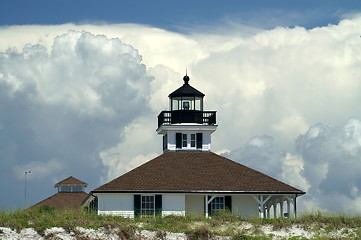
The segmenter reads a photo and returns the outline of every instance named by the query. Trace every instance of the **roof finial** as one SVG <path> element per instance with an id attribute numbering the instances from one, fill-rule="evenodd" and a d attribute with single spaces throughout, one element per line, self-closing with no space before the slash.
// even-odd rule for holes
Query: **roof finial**
<path id="1" fill-rule="evenodd" d="M 187 68 L 186 70 L 186 74 L 183 78 L 184 82 L 184 84 L 187 84 L 187 86 L 190 79 L 188 75 L 187 74 Z"/>

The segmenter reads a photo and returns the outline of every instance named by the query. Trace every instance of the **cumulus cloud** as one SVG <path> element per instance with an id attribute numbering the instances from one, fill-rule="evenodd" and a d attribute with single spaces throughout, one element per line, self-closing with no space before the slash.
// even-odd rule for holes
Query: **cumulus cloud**
<path id="1" fill-rule="evenodd" d="M 281 173 L 282 158 L 284 158 L 284 154 L 276 148 L 273 138 L 269 136 L 257 136 L 252 138 L 242 147 L 238 149 L 232 151 L 228 153 L 222 154 L 226 157 L 234 160 L 242 164 L 268 174 L 275 178 L 279 177 L 280 171 Z"/>
<path id="2" fill-rule="evenodd" d="M 356 211 L 352 206 L 359 205 L 361 197 L 361 177 L 359 173 L 361 169 L 361 121 L 353 118 L 346 123 L 340 126 L 329 126 L 322 124 L 312 125 L 306 133 L 297 138 L 296 144 L 297 146 L 297 151 L 304 160 L 304 176 L 310 183 L 309 196 L 312 200 L 317 201 L 318 206 L 333 210 L 342 211 Z"/>
<path id="3" fill-rule="evenodd" d="M 32 180 L 37 181 L 39 186 L 49 190 L 49 183 L 44 180 L 51 176 L 58 181 L 72 174 L 85 181 L 91 181 L 91 185 L 99 184 L 100 178 L 107 170 L 100 160 L 99 152 L 114 146 L 122 139 L 121 133 L 124 127 L 138 117 L 149 112 L 147 92 L 152 78 L 146 74 L 146 66 L 141 63 L 142 58 L 136 49 L 123 43 L 118 39 L 110 39 L 101 35 L 94 35 L 88 32 L 70 31 L 55 38 L 49 54 L 45 46 L 38 44 L 34 45 L 26 44 L 20 53 L 11 49 L 0 53 L 0 156 L 4 169 L 12 169 L 16 176 L 21 177 L 24 170 L 32 170 Z M 10 179 L 10 173 L 4 174 Z"/>
<path id="4" fill-rule="evenodd" d="M 265 135 L 266 136 L 258 136 L 252 137 L 243 147 L 221 154 L 224 156 L 242 164 L 262 172 L 293 186 L 299 188 L 303 191 L 307 191 L 310 186 L 303 174 L 304 164 L 302 157 L 281 151 L 275 143 L 273 138 Z"/>

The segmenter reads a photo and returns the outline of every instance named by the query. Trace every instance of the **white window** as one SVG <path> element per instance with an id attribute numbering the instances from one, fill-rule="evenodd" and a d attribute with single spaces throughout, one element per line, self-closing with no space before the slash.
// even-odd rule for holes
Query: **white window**
<path id="1" fill-rule="evenodd" d="M 72 188 L 72 192 L 82 192 L 83 190 L 82 186 L 73 186 Z"/>
<path id="2" fill-rule="evenodd" d="M 212 214 L 214 214 L 219 210 L 223 210 L 225 209 L 224 198 L 225 197 L 215 197 L 211 202 L 211 207 L 210 205 L 211 209 L 210 213 Z"/>
<path id="3" fill-rule="evenodd" d="M 154 217 L 155 215 L 155 201 L 154 196 L 141 196 L 141 216 L 144 217 Z"/>
<path id="4" fill-rule="evenodd" d="M 196 134 L 191 134 L 191 147 L 194 148 L 196 147 Z"/>
<path id="5" fill-rule="evenodd" d="M 187 147 L 187 134 L 182 134 L 182 147 L 185 148 Z"/>
<path id="6" fill-rule="evenodd" d="M 59 187 L 59 192 L 71 192 L 72 191 L 71 186 L 66 185 L 64 186 L 65 185 Z"/>

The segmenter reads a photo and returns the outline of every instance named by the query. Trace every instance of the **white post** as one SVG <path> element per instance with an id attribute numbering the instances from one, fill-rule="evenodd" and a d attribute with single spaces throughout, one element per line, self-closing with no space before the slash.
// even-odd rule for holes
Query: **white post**
<path id="1" fill-rule="evenodd" d="M 208 201 L 208 195 L 206 195 L 205 202 L 206 207 L 205 205 L 206 209 L 206 217 L 207 219 L 209 215 L 208 212 L 208 204 L 211 203 L 216 196 L 211 197 Z"/>
<path id="2" fill-rule="evenodd" d="M 208 195 L 205 195 L 205 217 L 208 218 Z"/>
<path id="3" fill-rule="evenodd" d="M 297 212 L 296 199 L 297 195 L 295 195 L 294 200 L 294 217 L 297 218 Z"/>
<path id="4" fill-rule="evenodd" d="M 270 209 L 271 205 L 269 203 L 267 206 L 267 218 L 270 218 Z"/>
<path id="5" fill-rule="evenodd" d="M 290 212 L 291 211 L 290 204 L 290 200 L 287 196 L 287 209 L 288 217 L 291 217 Z"/>
<path id="6" fill-rule="evenodd" d="M 277 218 L 277 200 L 276 198 L 273 202 L 273 206 L 274 218 Z"/>
<path id="7" fill-rule="evenodd" d="M 260 198 L 260 211 L 261 209 L 260 216 L 262 218 L 264 218 L 264 206 L 263 195 L 261 195 Z"/>

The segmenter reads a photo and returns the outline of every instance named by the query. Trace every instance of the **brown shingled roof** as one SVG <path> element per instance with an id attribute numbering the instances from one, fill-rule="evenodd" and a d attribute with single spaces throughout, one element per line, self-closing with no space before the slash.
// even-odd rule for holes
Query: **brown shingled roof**
<path id="1" fill-rule="evenodd" d="M 71 176 L 55 184 L 55 188 L 56 187 L 59 185 L 65 184 L 66 185 L 76 185 L 74 184 L 81 185 L 86 185 L 88 184 L 84 182 Z"/>
<path id="2" fill-rule="evenodd" d="M 80 205 L 87 195 L 87 193 L 83 192 L 59 192 L 38 203 L 31 207 L 46 206 L 44 205 L 54 207 L 60 209 L 80 209 L 81 205 Z"/>
<path id="3" fill-rule="evenodd" d="M 211 152 L 166 152 L 150 161 L 115 179 L 101 186 L 92 192 L 125 191 L 161 191 L 179 192 L 210 191 L 259 192 L 276 192 L 304 194 L 304 192 L 264 174 L 240 164 Z"/>

